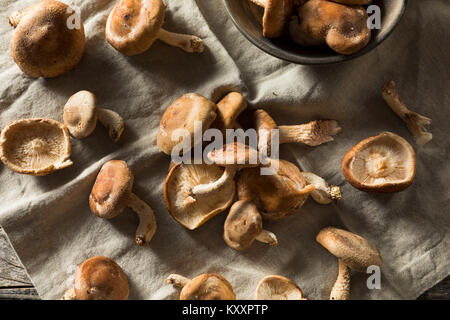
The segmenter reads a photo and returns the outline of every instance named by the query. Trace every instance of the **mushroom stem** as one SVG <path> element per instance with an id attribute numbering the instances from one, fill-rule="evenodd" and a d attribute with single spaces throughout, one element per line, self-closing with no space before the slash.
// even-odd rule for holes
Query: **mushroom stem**
<path id="1" fill-rule="evenodd" d="M 139 224 L 136 231 L 136 243 L 141 246 L 148 244 L 151 240 L 156 231 L 157 227 L 156 220 L 154 212 L 149 205 L 139 198 L 139 197 L 132 193 L 128 204 L 129 207 L 138 214 L 139 218 Z"/>
<path id="2" fill-rule="evenodd" d="M 191 279 L 185 277 L 177 274 L 170 274 L 166 279 L 166 283 L 176 285 L 174 286 L 182 287 L 186 286 L 191 280 Z"/>
<path id="3" fill-rule="evenodd" d="M 265 8 L 267 5 L 267 0 L 249 0 L 253 3 L 261 7 Z"/>
<path id="4" fill-rule="evenodd" d="M 110 137 L 115 143 L 119 140 L 124 130 L 124 121 L 122 117 L 117 113 L 111 110 L 102 108 L 97 108 L 98 119 L 105 127 L 108 131 Z"/>
<path id="5" fill-rule="evenodd" d="M 308 184 L 310 185 L 306 185 L 303 189 L 301 189 L 296 192 L 298 196 L 299 195 L 308 195 L 314 192 L 315 190 L 315 186 L 312 184 Z"/>
<path id="6" fill-rule="evenodd" d="M 432 140 L 432 134 L 428 132 L 425 126 L 430 125 L 432 120 L 408 109 L 403 102 L 397 90 L 395 82 L 392 80 L 383 86 L 382 91 L 382 96 L 383 98 L 395 114 L 401 118 L 406 124 L 411 133 L 415 136 L 416 142 L 419 146 L 422 146 L 431 140 Z"/>
<path id="7" fill-rule="evenodd" d="M 350 268 L 340 259 L 338 259 L 339 267 L 339 273 L 336 281 L 331 291 L 330 296 L 330 300 L 348 300 L 350 293 Z"/>
<path id="8" fill-rule="evenodd" d="M 327 182 L 322 178 L 310 172 L 302 172 L 302 174 L 308 184 L 314 185 L 315 189 L 311 194 L 311 196 L 317 203 L 322 204 L 328 204 L 335 200 L 339 200 L 343 197 L 339 186 L 335 186 L 333 185 L 329 186 Z"/>
<path id="9" fill-rule="evenodd" d="M 217 190 L 227 183 L 229 180 L 233 179 L 237 170 L 237 168 L 233 166 L 234 167 L 225 167 L 224 171 L 221 177 L 217 180 L 208 184 L 202 184 L 198 185 L 193 188 L 192 189 L 192 195 L 197 196 L 206 195 Z"/>
<path id="10" fill-rule="evenodd" d="M 279 143 L 286 143 L 299 142 L 311 146 L 317 146 L 334 140 L 333 136 L 337 134 L 341 131 L 337 121 L 333 120 L 316 120 L 310 122 L 306 124 L 286 126 L 279 126 Z"/>
<path id="11" fill-rule="evenodd" d="M 161 28 L 158 34 L 158 38 L 162 41 L 169 45 L 174 46 L 180 48 L 185 51 L 191 53 L 200 53 L 204 51 L 203 40 L 196 36 L 183 34 L 180 34 L 167 31 Z"/>
<path id="12" fill-rule="evenodd" d="M 276 246 L 278 245 L 278 241 L 276 235 L 273 233 L 267 230 L 265 230 L 263 229 L 262 231 L 255 239 L 260 242 L 268 244 L 271 246 Z"/>

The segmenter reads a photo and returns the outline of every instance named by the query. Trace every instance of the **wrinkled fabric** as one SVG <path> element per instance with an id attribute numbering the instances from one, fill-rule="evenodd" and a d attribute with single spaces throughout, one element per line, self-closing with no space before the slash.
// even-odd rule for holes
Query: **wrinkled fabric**
<path id="1" fill-rule="evenodd" d="M 257 284 L 265 275 L 278 274 L 288 277 L 300 286 L 308 299 L 327 299 L 337 274 L 337 260 L 314 240 L 321 228 L 331 225 L 347 229 L 366 238 L 378 247 L 383 257 L 381 290 L 369 290 L 366 285 L 367 274 L 355 273 L 352 278 L 351 299 L 414 299 L 450 274 L 450 197 L 449 174 L 450 62 L 449 33 L 450 9 L 447 0 L 409 1 L 407 12 L 395 31 L 383 44 L 363 57 L 341 64 L 322 66 L 298 66 L 271 57 L 250 44 L 233 25 L 221 0 L 168 0 L 165 28 L 171 31 L 196 34 L 205 40 L 206 48 L 204 54 L 189 54 L 158 41 L 144 54 L 127 58 L 115 50 L 105 41 L 104 30 L 107 16 L 116 1 L 72 1 L 81 8 L 87 39 L 86 51 L 83 60 L 73 71 L 54 79 L 31 79 L 24 75 L 10 58 L 9 43 L 13 30 L 6 22 L 9 14 L 34 2 L 26 0 L 12 1 L 0 0 L 0 128 L 20 118 L 44 117 L 62 121 L 63 107 L 68 98 L 81 89 L 96 93 L 99 106 L 113 109 L 124 117 L 127 126 L 119 143 L 113 143 L 101 125 L 85 140 L 71 140 L 73 166 L 44 177 L 21 176 L 0 165 L 0 222 L 42 299 L 58 299 L 71 286 L 76 265 L 93 255 L 107 255 L 123 267 L 130 280 L 130 299 L 178 299 L 179 290 L 165 283 L 165 277 L 173 272 L 192 277 L 205 272 L 220 273 L 231 282 L 238 299 L 252 299 Z M 188 92 L 197 92 L 216 101 L 231 89 L 241 90 L 248 100 L 251 108 L 265 108 L 281 124 L 299 124 L 315 119 L 336 119 L 344 129 L 333 142 L 314 148 L 295 144 L 281 146 L 281 157 L 295 163 L 305 171 L 311 171 L 342 187 L 343 199 L 338 204 L 318 205 L 310 199 L 295 215 L 283 220 L 264 223 L 264 228 L 275 233 L 280 241 L 277 248 L 255 242 L 246 252 L 237 252 L 226 246 L 222 238 L 223 225 L 227 212 L 223 212 L 194 231 L 188 231 L 171 218 L 164 204 L 163 185 L 170 159 L 156 148 L 157 127 L 164 110 L 179 96 Z M 381 195 L 363 193 L 344 180 L 340 167 L 341 158 L 358 141 L 384 131 L 393 131 L 412 143 L 417 153 L 417 174 L 414 184 L 403 193 Z M 138 217 L 129 208 L 112 220 L 102 220 L 89 211 L 88 196 L 101 165 L 111 159 L 122 159 L 128 163 L 135 175 L 134 192 L 153 207 L 159 228 L 149 246 L 139 247 L 133 242 Z M 381 98 L 381 86 L 390 79 L 394 79 L 405 102 L 411 109 L 433 119 L 432 127 L 433 141 L 419 148 L 403 122 L 389 108 Z M 245 125 L 251 118 L 251 111 L 246 111 L 239 120 Z"/>

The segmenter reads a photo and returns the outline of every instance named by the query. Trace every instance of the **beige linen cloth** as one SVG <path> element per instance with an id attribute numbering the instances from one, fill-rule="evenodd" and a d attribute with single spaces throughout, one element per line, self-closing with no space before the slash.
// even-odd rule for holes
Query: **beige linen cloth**
<path id="1" fill-rule="evenodd" d="M 87 37 L 86 55 L 74 71 L 54 79 L 31 79 L 21 73 L 10 56 L 9 43 L 13 30 L 8 24 L 8 14 L 34 2 L 0 0 L 0 127 L 20 118 L 46 117 L 62 121 L 62 107 L 73 93 L 85 89 L 96 93 L 100 106 L 110 108 L 120 113 L 127 123 L 124 135 L 117 144 L 111 142 L 100 124 L 91 137 L 80 141 L 72 139 L 73 166 L 44 177 L 21 176 L 0 165 L 0 223 L 43 299 L 58 299 L 70 286 L 76 265 L 93 255 L 106 255 L 117 261 L 129 276 L 132 299 L 177 299 L 179 290 L 164 282 L 168 274 L 177 273 L 190 277 L 207 272 L 220 273 L 230 281 L 239 299 L 252 299 L 257 282 L 268 274 L 279 274 L 296 281 L 308 299 L 327 299 L 338 270 L 337 260 L 315 241 L 315 236 L 323 226 L 339 226 L 361 235 L 377 245 L 383 256 L 381 290 L 369 290 L 366 286 L 367 274 L 355 274 L 352 279 L 351 295 L 352 299 L 414 299 L 450 274 L 450 185 L 449 181 L 450 57 L 450 7 L 447 0 L 410 0 L 405 17 L 390 38 L 370 53 L 355 60 L 341 64 L 315 67 L 290 64 L 267 55 L 250 44 L 233 25 L 221 0 L 169 0 L 165 28 L 172 31 L 196 34 L 204 39 L 207 49 L 202 55 L 188 54 L 157 41 L 147 53 L 128 58 L 109 46 L 104 37 L 105 21 L 115 1 L 72 1 L 81 8 Z M 278 248 L 256 243 L 247 251 L 239 253 L 226 246 L 222 238 L 223 225 L 227 212 L 220 214 L 195 231 L 188 231 L 172 219 L 165 207 L 162 190 L 170 159 L 156 148 L 156 136 L 160 118 L 168 105 L 183 93 L 196 92 L 216 100 L 233 87 L 241 90 L 252 106 L 268 110 L 279 124 L 297 124 L 320 118 L 338 120 L 343 129 L 334 142 L 314 148 L 298 145 L 281 145 L 281 156 L 343 188 L 343 200 L 336 205 L 319 205 L 310 200 L 294 215 L 284 220 L 265 223 L 265 228 L 274 232 L 279 240 Z M 355 189 L 346 182 L 340 170 L 340 162 L 345 152 L 362 139 L 386 130 L 399 134 L 411 142 L 417 153 L 417 176 L 413 185 L 403 193 L 384 195 L 368 194 Z M 129 210 L 112 220 L 103 220 L 90 213 L 88 197 L 100 165 L 111 159 L 124 159 L 135 173 L 134 192 L 151 205 L 156 213 L 158 229 L 150 245 L 140 248 L 133 242 L 138 217 Z M 407 105 L 412 109 L 433 119 L 433 140 L 420 149 L 401 120 L 389 108 L 380 97 L 380 88 L 389 79 L 395 79 Z M 249 117 L 248 112 L 241 117 L 244 124 Z"/>

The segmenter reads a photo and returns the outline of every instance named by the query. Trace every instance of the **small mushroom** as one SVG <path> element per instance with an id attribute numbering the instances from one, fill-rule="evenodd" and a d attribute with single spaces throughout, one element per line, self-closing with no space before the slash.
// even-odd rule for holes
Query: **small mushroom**
<path id="1" fill-rule="evenodd" d="M 255 240 L 274 246 L 278 245 L 278 241 L 275 234 L 262 228 L 262 218 L 256 206 L 251 201 L 245 200 L 241 200 L 234 203 L 230 209 L 230 211 L 225 221 L 223 237 L 228 246 L 238 251 L 242 251 L 250 247 Z"/>
<path id="2" fill-rule="evenodd" d="M 259 155 L 257 151 L 239 142 L 235 142 L 230 144 L 225 144 L 222 149 L 214 150 L 210 151 L 207 155 L 208 160 L 217 165 L 225 167 L 225 169 L 221 177 L 216 181 L 209 183 L 199 184 L 192 188 L 192 196 L 196 198 L 203 195 L 207 195 L 221 188 L 225 185 L 232 181 L 236 173 L 243 168 L 256 167 L 260 165 Z"/>
<path id="3" fill-rule="evenodd" d="M 233 129 L 237 126 L 240 126 L 236 122 L 237 117 L 247 108 L 247 102 L 241 93 L 237 92 L 230 92 L 223 98 L 217 103 L 217 115 L 216 119 L 211 127 L 220 129 L 224 134 L 226 129 Z"/>
<path id="4" fill-rule="evenodd" d="M 384 132 L 376 136 L 365 139 L 359 143 L 346 153 L 342 161 L 342 169 L 344 176 L 351 185 L 358 189 L 368 192 L 374 192 L 387 193 L 403 191 L 412 184 L 415 176 L 416 168 L 416 160 L 415 153 L 411 145 L 403 138 L 391 132 Z"/>
<path id="5" fill-rule="evenodd" d="M 0 138 L 0 158 L 5 165 L 14 172 L 36 176 L 42 176 L 67 167 L 74 163 L 70 160 L 71 149 L 69 132 L 62 123 L 51 119 L 35 118 L 33 119 L 24 119 L 12 122 L 2 131 Z"/>
<path id="6" fill-rule="evenodd" d="M 296 212 L 296 210 L 304 204 L 307 198 L 315 189 L 314 185 L 308 184 L 297 166 L 285 160 L 272 160 L 272 166 L 275 166 L 275 161 L 278 161 L 277 167 L 277 171 L 269 175 L 260 175 L 260 168 L 247 168 L 241 171 L 238 180 L 238 196 L 239 200 L 250 200 L 255 204 L 263 218 L 272 219 L 281 219 L 289 216 Z"/>
<path id="7" fill-rule="evenodd" d="M 81 264 L 78 267 L 75 274 L 74 283 L 74 288 L 67 290 L 62 299 L 63 300 L 127 300 L 129 295 L 129 285 L 127 276 L 119 265 L 110 258 L 103 256 L 96 256 L 86 260 Z"/>
<path id="8" fill-rule="evenodd" d="M 326 43 L 330 48 L 340 54 L 349 55 L 356 53 L 365 47 L 369 42 L 371 38 L 371 32 L 367 24 L 368 15 L 364 7 L 360 6 L 349 6 L 325 0 L 310 0 L 299 8 L 298 16 L 291 20 L 289 24 L 289 29 L 292 40 L 304 46 L 314 46 L 321 45 Z"/>
<path id="9" fill-rule="evenodd" d="M 114 142 L 117 142 L 120 138 L 124 130 L 124 120 L 120 115 L 113 111 L 108 109 L 100 108 L 96 107 L 96 98 L 94 94 L 88 91 L 83 90 L 78 92 L 71 96 L 65 105 L 63 115 L 64 123 L 73 137 L 77 139 L 83 139 L 90 135 L 96 127 L 97 121 L 98 119 L 107 129 L 109 135 Z"/>
<path id="10" fill-rule="evenodd" d="M 395 82 L 392 80 L 386 83 L 382 89 L 382 96 L 383 98 L 395 114 L 397 114 L 406 124 L 411 133 L 415 136 L 416 143 L 420 146 L 422 146 L 429 142 L 433 137 L 431 133 L 427 131 L 426 126 L 430 125 L 432 120 L 408 109 L 403 102 L 397 90 Z"/>
<path id="11" fill-rule="evenodd" d="M 119 160 L 112 160 L 105 163 L 102 167 L 97 177 L 89 198 L 89 203 L 91 211 L 100 218 L 109 219 L 113 218 L 120 214 L 127 206 L 137 213 L 139 217 L 139 224 L 136 231 L 135 241 L 140 246 L 148 244 L 155 233 L 157 228 L 155 215 L 151 207 L 132 192 L 134 178 L 133 174 L 125 161 Z"/>
<path id="12" fill-rule="evenodd" d="M 176 129 L 185 129 L 191 144 L 191 148 L 194 144 L 195 124 L 197 121 L 201 126 L 201 132 L 198 132 L 199 135 L 204 133 L 212 124 L 216 118 L 217 114 L 217 105 L 208 99 L 199 94 L 193 93 L 188 93 L 175 100 L 165 111 L 160 122 L 157 138 L 157 145 L 161 151 L 171 156 L 172 149 L 184 140 L 184 137 L 177 137 L 175 140 L 172 136 Z"/>
<path id="13" fill-rule="evenodd" d="M 263 278 L 258 284 L 255 293 L 255 300 L 306 300 L 303 296 L 302 290 L 293 282 L 289 279 L 285 277 L 277 275 L 270 275 Z"/>
<path id="14" fill-rule="evenodd" d="M 61 2 L 52 0 L 42 0 L 20 12 L 14 12 L 11 16 L 9 21 L 12 26 L 16 28 L 11 39 L 11 54 L 14 60 L 21 70 L 30 77 L 37 78 L 41 77 L 50 78 L 59 76 L 73 69 L 81 61 L 85 48 L 85 37 L 83 24 L 81 22 L 79 28 L 69 28 L 68 23 L 72 14 L 67 5 Z"/>
<path id="15" fill-rule="evenodd" d="M 209 193 L 207 197 L 199 197 L 194 199 L 192 196 L 192 189 L 199 184 L 207 184 L 215 181 L 223 175 L 224 169 L 215 165 L 199 164 L 185 164 L 181 163 L 173 166 L 170 170 L 164 184 L 164 198 L 169 213 L 177 222 L 188 229 L 193 230 L 199 227 L 204 223 L 230 206 L 235 196 L 235 184 L 233 180 L 230 180 L 219 190 Z"/>
<path id="16" fill-rule="evenodd" d="M 333 136 L 339 133 L 341 130 L 336 120 L 318 120 L 312 121 L 306 124 L 294 125 L 286 125 L 278 126 L 271 116 L 265 111 L 265 110 L 259 109 L 254 112 L 253 120 L 255 128 L 258 134 L 258 150 L 263 153 L 267 149 L 267 155 L 270 155 L 271 136 L 272 130 L 277 129 L 279 130 L 279 143 L 302 143 L 311 146 L 317 146 L 334 140 Z"/>
<path id="17" fill-rule="evenodd" d="M 372 0 L 333 0 L 331 1 L 347 5 L 366 5 L 372 2 Z"/>
<path id="18" fill-rule="evenodd" d="M 116 49 L 123 54 L 130 56 L 140 54 L 148 50 L 158 38 L 169 45 L 181 48 L 183 50 L 190 53 L 200 53 L 204 51 L 204 47 L 202 39 L 192 35 L 188 35 L 169 32 L 162 28 L 164 21 L 166 5 L 162 0 L 120 0 L 114 7 L 107 20 L 105 33 L 107 41 Z"/>
<path id="19" fill-rule="evenodd" d="M 287 23 L 287 22 L 293 11 L 293 0 L 249 0 L 264 9 L 264 14 L 262 22 L 263 28 L 263 36 L 269 38 L 276 38 L 282 35 L 282 33 Z"/>
<path id="20" fill-rule="evenodd" d="M 377 248 L 365 239 L 357 235 L 347 231 L 331 227 L 328 227 L 321 230 L 315 240 L 328 250 L 332 254 L 338 258 L 339 268 L 339 272 L 338 277 L 331 291 L 330 300 L 345 300 L 349 299 L 350 293 L 350 270 L 354 270 L 360 272 L 366 272 L 368 267 L 373 265 L 381 267 L 382 262 L 382 258 Z"/>
<path id="21" fill-rule="evenodd" d="M 342 197 L 341 191 L 339 186 L 331 185 L 330 187 L 324 179 L 310 172 L 302 172 L 302 174 L 308 184 L 314 184 L 315 190 L 311 194 L 312 199 L 320 204 L 328 204 L 335 200 L 340 200 Z"/>
<path id="22" fill-rule="evenodd" d="M 213 273 L 209 273 L 207 274 L 202 274 L 191 280 L 183 276 L 176 274 L 172 274 L 167 277 L 166 282 L 182 288 L 180 295 L 180 300 L 237 300 L 231 285 L 223 276 Z"/>

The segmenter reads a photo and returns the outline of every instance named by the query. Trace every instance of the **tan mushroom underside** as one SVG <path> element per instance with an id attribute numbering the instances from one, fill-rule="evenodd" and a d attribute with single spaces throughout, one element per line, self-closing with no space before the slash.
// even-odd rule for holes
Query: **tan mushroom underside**
<path id="1" fill-rule="evenodd" d="M 255 294 L 255 300 L 303 300 L 303 294 L 301 290 L 297 285 L 287 278 L 281 276 L 275 275 L 265 276 L 258 284 Z"/>
<path id="2" fill-rule="evenodd" d="M 189 282 L 182 290 L 180 294 L 180 300 L 235 300 L 236 298 L 231 285 L 224 277 L 218 274 L 203 274 L 196 277 Z"/>

